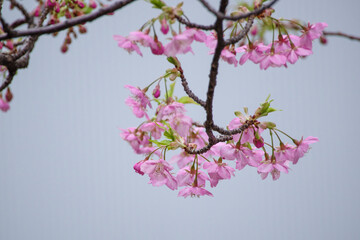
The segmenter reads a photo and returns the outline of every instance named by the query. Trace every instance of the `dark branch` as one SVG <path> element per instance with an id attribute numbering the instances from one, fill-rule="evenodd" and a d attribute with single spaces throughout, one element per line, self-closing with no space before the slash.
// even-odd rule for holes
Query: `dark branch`
<path id="1" fill-rule="evenodd" d="M 212 13 L 219 19 L 223 19 L 235 21 L 241 20 L 251 16 L 252 15 L 257 15 L 259 14 L 266 9 L 270 8 L 271 6 L 275 4 L 278 0 L 274 0 L 272 1 L 268 4 L 264 5 L 261 7 L 245 14 L 242 14 L 234 16 L 228 16 L 223 13 L 219 11 L 217 11 L 213 8 L 211 6 L 207 1 L 203 0 L 199 0 L 204 6 L 206 8 Z"/>
<path id="2" fill-rule="evenodd" d="M 244 29 L 236 36 L 225 41 L 225 45 L 235 44 L 236 43 L 242 39 L 243 39 L 250 29 L 253 24 L 254 19 L 254 15 L 252 16 L 250 16 L 248 20 Z"/>
<path id="3" fill-rule="evenodd" d="M 34 23 L 33 22 L 33 19 L 24 7 L 24 6 L 15 0 L 10 0 L 11 4 L 18 9 L 19 9 L 20 12 L 24 15 L 25 19 L 25 21 L 29 23 L 30 24 Z"/>
<path id="4" fill-rule="evenodd" d="M 180 72 L 180 76 L 184 90 L 190 98 L 191 98 L 197 103 L 203 107 L 205 107 L 205 102 L 196 96 L 191 90 L 188 85 L 186 78 L 184 77 L 183 70 L 181 67 L 179 67 L 176 69 Z"/>
<path id="5" fill-rule="evenodd" d="M 322 33 L 326 36 L 336 36 L 348 38 L 348 39 L 360 41 L 360 37 L 355 36 L 347 34 L 340 32 L 331 32 L 325 31 Z"/>
<path id="6" fill-rule="evenodd" d="M 212 30 L 216 27 L 213 25 L 202 25 L 190 22 L 179 16 L 175 16 L 179 22 L 191 28 L 196 28 L 204 30 Z"/>
<path id="7" fill-rule="evenodd" d="M 101 8 L 97 11 L 86 15 L 81 16 L 56 24 L 38 28 L 26 29 L 28 30 L 15 31 L 11 34 L 4 34 L 0 35 L 0 40 L 4 40 L 12 38 L 20 37 L 25 36 L 31 36 L 35 35 L 38 36 L 42 35 L 61 31 L 70 28 L 70 27 L 92 21 L 102 16 L 113 12 L 125 6 L 130 3 L 131 3 L 137 0 L 122 0 L 113 3 L 105 7 Z"/>
<path id="8" fill-rule="evenodd" d="M 215 28 L 218 38 L 217 45 L 214 53 L 209 76 L 209 83 L 208 88 L 205 108 L 206 114 L 206 120 L 204 124 L 207 134 L 209 138 L 209 145 L 213 144 L 217 141 L 212 131 L 213 124 L 213 103 L 214 93 L 217 82 L 217 78 L 219 63 L 220 56 L 222 51 L 225 46 L 224 44 L 223 31 L 223 19 L 219 18 L 218 17 L 215 23 Z M 228 0 L 221 0 L 219 10 L 220 13 L 224 13 L 228 4 Z"/>

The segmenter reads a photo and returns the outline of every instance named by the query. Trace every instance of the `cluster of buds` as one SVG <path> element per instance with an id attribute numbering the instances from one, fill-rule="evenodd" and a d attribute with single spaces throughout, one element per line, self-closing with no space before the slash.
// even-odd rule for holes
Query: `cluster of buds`
<path id="1" fill-rule="evenodd" d="M 51 25 L 59 23 L 64 20 L 73 18 L 88 14 L 92 12 L 92 10 L 96 9 L 98 5 L 97 1 L 93 0 L 84 1 L 82 0 L 71 0 L 63 1 L 49 0 L 44 1 L 39 1 L 39 5 L 32 11 L 33 16 L 40 17 L 41 11 L 44 6 L 50 8 L 50 17 L 47 25 Z M 67 32 L 66 36 L 60 50 L 64 53 L 68 51 L 68 47 L 72 40 L 70 34 L 73 34 L 76 39 L 76 34 L 75 30 L 72 26 Z M 87 28 L 82 24 L 77 26 L 79 34 L 83 34 L 87 32 Z M 57 36 L 57 32 L 52 35 Z M 100 5 L 103 6 L 103 5 L 100 1 Z"/>

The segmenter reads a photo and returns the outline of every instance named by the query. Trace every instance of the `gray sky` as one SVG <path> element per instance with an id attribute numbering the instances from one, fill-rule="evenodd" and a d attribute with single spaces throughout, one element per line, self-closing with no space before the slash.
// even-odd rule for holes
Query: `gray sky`
<path id="1" fill-rule="evenodd" d="M 262 180 L 253 168 L 245 168 L 229 181 L 220 182 L 217 188 L 210 190 L 215 196 L 196 199 L 177 198 L 177 193 L 165 187 L 155 188 L 148 184 L 148 178 L 134 173 L 132 165 L 141 159 L 119 135 L 119 128 L 135 127 L 139 122 L 124 103 L 129 91 L 123 87 L 126 83 L 141 87 L 160 76 L 169 65 L 162 57 L 152 56 L 144 49 L 144 57 L 128 53 L 118 47 L 112 38 L 113 34 L 125 35 L 137 29 L 155 13 L 148 4 L 140 1 L 115 14 L 88 25 L 88 33 L 79 37 L 70 47 L 70 51 L 63 56 L 59 51 L 63 38 L 47 36 L 40 39 L 32 55 L 29 69 L 19 71 L 12 85 L 14 97 L 9 113 L 0 113 L 0 240 L 44 239 L 58 240 L 175 239 L 359 239 L 360 234 L 357 228 L 360 220 L 360 211 L 358 143 L 359 130 L 357 126 L 360 78 L 359 60 L 360 42 L 330 37 L 328 46 L 314 45 L 314 54 L 285 69 L 260 70 L 258 65 L 249 63 L 237 68 L 221 62 L 218 87 L 215 94 L 215 121 L 220 125 L 226 125 L 233 117 L 233 112 L 247 105 L 251 111 L 270 93 L 275 100 L 274 106 L 283 110 L 273 114 L 268 118 L 294 137 L 318 136 L 320 140 L 304 158 L 286 175 L 282 175 L 278 181 Z M 330 30 L 338 30 L 359 35 L 360 1 L 286 1 L 276 3 L 276 17 L 296 18 L 313 22 L 327 22 Z M 201 97 L 205 96 L 210 58 L 205 47 L 197 44 L 194 55 L 181 56 L 183 68 L 191 86 Z M 191 20 L 207 23 L 211 17 L 196 1 L 185 1 L 184 7 Z M 188 114 L 202 122 L 204 115 L 198 107 L 190 107 Z M 176 92 L 183 95 L 179 84 Z"/>

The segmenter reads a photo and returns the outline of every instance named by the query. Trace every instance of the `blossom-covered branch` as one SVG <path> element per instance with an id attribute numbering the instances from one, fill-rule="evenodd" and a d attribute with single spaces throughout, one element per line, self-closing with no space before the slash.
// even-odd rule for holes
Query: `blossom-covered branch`
<path id="1" fill-rule="evenodd" d="M 137 0 L 121 0 L 113 3 L 107 6 L 101 8 L 95 12 L 85 15 L 70 19 L 63 22 L 52 25 L 42 27 L 38 28 L 33 28 L 25 30 L 21 30 L 8 32 L 0 35 L 0 40 L 3 40 L 15 38 L 27 36 L 34 36 L 32 35 L 40 36 L 40 35 L 53 33 L 61 31 L 77 25 L 92 21 L 105 15 L 112 13 L 117 10 Z"/>

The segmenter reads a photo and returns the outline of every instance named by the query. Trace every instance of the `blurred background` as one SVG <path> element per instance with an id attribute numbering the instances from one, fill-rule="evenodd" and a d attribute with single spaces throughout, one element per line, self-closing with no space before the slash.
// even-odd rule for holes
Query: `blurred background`
<path id="1" fill-rule="evenodd" d="M 95 22 L 86 24 L 88 32 L 73 42 L 65 55 L 59 51 L 65 35 L 61 32 L 59 37 L 44 36 L 36 43 L 28 69 L 19 71 L 12 84 L 14 98 L 7 113 L 0 113 L 0 240 L 50 240 L 180 239 L 360 239 L 358 228 L 360 217 L 359 169 L 358 136 L 360 73 L 359 60 L 360 42 L 329 36 L 327 46 L 320 45 L 317 40 L 313 47 L 313 55 L 285 68 L 262 70 L 251 62 L 237 68 L 221 62 L 214 107 L 215 121 L 224 127 L 234 116 L 233 112 L 247 106 L 251 112 L 270 94 L 275 99 L 273 106 L 284 111 L 272 113 L 267 120 L 277 122 L 278 127 L 296 138 L 316 136 L 320 141 L 313 145 L 311 151 L 276 182 L 269 178 L 263 181 L 254 168 L 245 168 L 229 181 L 221 181 L 216 189 L 209 189 L 215 197 L 190 198 L 184 199 L 166 187 L 153 187 L 148 184 L 148 177 L 137 175 L 131 167 L 141 159 L 119 135 L 120 129 L 137 126 L 140 122 L 124 102 L 130 92 L 122 86 L 129 84 L 142 87 L 160 76 L 171 66 L 163 57 L 153 56 L 148 49 L 142 49 L 144 57 L 128 53 L 118 47 L 112 36 L 116 34 L 126 36 L 159 12 L 144 1 L 138 1 L 110 16 L 104 17 Z M 329 31 L 341 31 L 360 36 L 359 0 L 278 1 L 274 17 L 296 18 L 313 23 L 327 22 Z M 190 86 L 200 97 L 205 98 L 211 58 L 206 47 L 196 43 L 192 46 L 196 55 L 179 56 Z M 184 5 L 185 12 L 193 22 L 212 23 L 213 17 L 196 1 L 185 0 Z M 199 107 L 190 106 L 187 114 L 202 122 L 205 115 Z M 180 96 L 184 95 L 180 83 L 175 91 Z M 3 8 L 4 14 L 12 14 L 8 8 Z M 216 8 L 219 1 L 210 1 Z"/>

